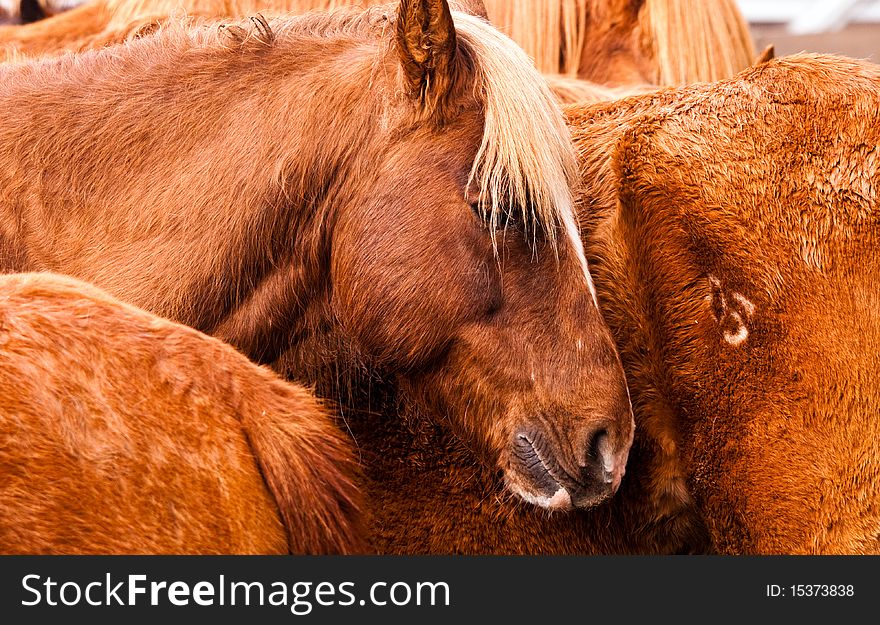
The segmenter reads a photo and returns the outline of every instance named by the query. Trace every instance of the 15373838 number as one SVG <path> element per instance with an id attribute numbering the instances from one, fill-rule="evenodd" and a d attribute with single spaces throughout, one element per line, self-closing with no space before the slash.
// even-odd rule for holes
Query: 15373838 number
<path id="1" fill-rule="evenodd" d="M 854 586 L 840 584 L 836 585 L 820 584 L 798 584 L 789 586 L 791 596 L 796 597 L 854 597 Z"/>

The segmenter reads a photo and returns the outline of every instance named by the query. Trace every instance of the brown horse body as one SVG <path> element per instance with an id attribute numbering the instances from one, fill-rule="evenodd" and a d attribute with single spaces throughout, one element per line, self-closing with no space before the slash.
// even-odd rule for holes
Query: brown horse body
<path id="1" fill-rule="evenodd" d="M 0 275 L 0 501 L 0 553 L 349 553 L 366 549 L 356 466 L 350 449 L 327 412 L 309 392 L 253 364 L 222 342 L 119 302 L 87 284 L 52 274 Z"/>
<path id="2" fill-rule="evenodd" d="M 615 335 L 626 370 L 638 423 L 629 474 L 651 483 L 651 497 L 659 510 L 699 511 L 718 550 L 730 553 L 875 553 L 880 551 L 880 432 L 878 382 L 880 375 L 878 192 L 880 182 L 880 72 L 876 66 L 838 58 L 801 56 L 772 61 L 726 81 L 625 99 L 617 103 L 570 109 L 567 114 L 583 161 L 581 210 L 585 239 L 604 314 Z"/>
<path id="3" fill-rule="evenodd" d="M 670 85 L 721 79 L 744 69 L 756 58 L 748 28 L 734 0 L 525 0 L 487 0 L 483 3 L 462 1 L 457 5 L 468 10 L 477 5 L 490 21 L 520 44 L 544 74 L 563 74 L 602 84 L 623 85 L 641 84 Z M 69 50 L 83 50 L 120 42 L 134 34 L 148 32 L 182 11 L 195 18 L 245 18 L 260 12 L 267 16 L 357 5 L 368 6 L 383 4 L 384 0 L 134 0 L 92 0 L 70 11 L 25 27 L 0 28 L 0 46 L 7 45 L 13 55 L 35 56 Z"/>
<path id="4" fill-rule="evenodd" d="M 321 394 L 357 408 L 371 388 L 389 387 L 406 411 L 421 414 L 447 427 L 498 478 L 492 484 L 546 509 L 588 508 L 611 495 L 619 486 L 632 437 L 632 417 L 621 365 L 593 297 L 569 194 L 577 167 L 561 114 L 533 67 L 515 45 L 481 20 L 459 13 L 453 21 L 444 2 L 404 2 L 398 17 L 384 8 L 313 16 L 213 30 L 171 28 L 107 52 L 0 69 L 0 104 L 15 117 L 0 130 L 0 267 L 6 271 L 53 270 L 87 279 L 126 301 L 218 336 L 291 378 L 316 384 Z M 67 112 L 42 115 L 50 101 Z"/>

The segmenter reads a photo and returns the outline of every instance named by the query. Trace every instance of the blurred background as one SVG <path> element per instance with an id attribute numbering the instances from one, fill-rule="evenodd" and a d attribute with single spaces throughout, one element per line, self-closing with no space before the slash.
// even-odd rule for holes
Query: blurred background
<path id="1" fill-rule="evenodd" d="M 744 17 L 749 21 L 757 49 L 761 50 L 768 44 L 774 44 L 777 56 L 803 51 L 843 54 L 849 56 L 868 59 L 880 64 L 880 0 L 737 0 Z"/>

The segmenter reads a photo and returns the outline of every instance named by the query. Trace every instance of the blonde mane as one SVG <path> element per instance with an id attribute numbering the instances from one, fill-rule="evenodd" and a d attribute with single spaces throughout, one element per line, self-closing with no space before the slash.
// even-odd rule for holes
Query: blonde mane
<path id="1" fill-rule="evenodd" d="M 456 28 L 460 39 L 474 52 L 478 88 L 484 103 L 485 126 L 481 144 L 470 175 L 469 188 L 482 190 L 484 195 L 481 199 L 493 226 L 497 226 L 510 211 L 519 207 L 525 228 L 534 235 L 539 228 L 555 243 L 557 230 L 561 229 L 579 242 L 575 225 L 571 190 L 577 184 L 577 161 L 561 111 L 545 81 L 519 46 L 503 34 L 480 19 L 463 13 L 455 13 Z"/>
<path id="2" fill-rule="evenodd" d="M 649 46 L 656 65 L 655 85 L 673 85 L 712 81 L 729 77 L 751 65 L 756 56 L 749 29 L 734 0 L 644 0 L 638 19 L 642 38 Z M 532 59 L 541 73 L 577 76 L 592 22 L 609 12 L 608 0 L 483 0 L 490 22 L 515 41 Z M 384 0 L 272 0 L 273 9 L 300 12 L 315 9 L 328 9 L 357 4 L 365 6 L 381 4 Z M 260 0 L 224 0 L 234 15 L 243 15 L 260 9 Z M 216 3 L 218 0 L 187 0 L 191 3 Z M 155 4 L 156 0 L 139 0 L 146 5 Z M 123 4 L 131 0 L 109 0 Z M 172 4 L 181 0 L 165 0 Z"/>
<path id="3" fill-rule="evenodd" d="M 674 85 L 713 81 L 729 77 L 750 66 L 756 56 L 749 29 L 734 0 L 645 0 L 638 17 L 641 39 L 648 44 L 657 69 L 653 82 L 658 85 Z M 539 70 L 544 73 L 577 76 L 593 22 L 612 11 L 608 0 L 484 0 L 490 21 L 517 42 L 534 60 Z"/>
<path id="4" fill-rule="evenodd" d="M 711 3 L 704 0 L 647 0 L 640 17 L 643 31 L 649 35 L 657 68 L 656 85 L 678 85 L 696 82 L 711 82 L 730 77 L 751 65 L 757 56 L 748 27 L 734 0 L 715 0 Z"/>
<path id="5" fill-rule="evenodd" d="M 484 0 L 490 21 L 514 40 L 532 57 L 539 70 L 544 73 L 561 74 L 577 76 L 587 30 L 588 8 L 589 0 Z"/>

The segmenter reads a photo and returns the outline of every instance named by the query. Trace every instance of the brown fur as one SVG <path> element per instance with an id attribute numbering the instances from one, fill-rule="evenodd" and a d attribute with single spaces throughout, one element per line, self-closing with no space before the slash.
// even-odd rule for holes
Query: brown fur
<path id="1" fill-rule="evenodd" d="M 880 396 L 877 384 L 880 374 L 878 191 L 880 176 L 880 68 L 840 58 L 803 55 L 769 61 L 730 80 L 567 111 L 582 160 L 584 234 L 605 317 L 614 332 L 627 373 L 638 424 L 630 471 L 648 482 L 656 509 L 672 514 L 698 509 L 708 526 L 716 549 L 728 553 L 877 553 L 880 549 Z"/>
<path id="2" fill-rule="evenodd" d="M 643 464 L 632 460 L 618 492 L 612 499 L 588 511 L 550 512 L 529 506 L 504 491 L 496 470 L 485 463 L 462 440 L 451 435 L 444 423 L 412 409 L 399 413 L 393 405 L 374 405 L 372 411 L 346 412 L 346 418 L 364 460 L 367 476 L 365 495 L 371 506 L 372 546 L 379 554 L 558 555 L 664 554 L 708 552 L 711 548 L 706 530 L 696 510 L 658 509 L 650 498 L 650 480 L 639 471 Z M 638 449 L 648 442 L 637 439 L 630 456 L 638 459 L 657 453 L 653 448 Z"/>
<path id="3" fill-rule="evenodd" d="M 721 79 L 749 66 L 755 55 L 747 25 L 732 0 L 486 0 L 484 4 L 477 1 L 458 3 L 459 8 L 485 15 L 524 48 L 542 72 L 580 78 L 603 84 L 623 85 L 640 84 L 668 85 Z M 268 16 L 353 5 L 368 6 L 384 3 L 380 0 L 146 0 L 94 0 L 71 11 L 26 27 L 0 29 L 0 45 L 5 44 L 9 54 L 31 56 L 98 47 L 118 42 L 137 33 L 149 32 L 175 12 L 203 18 L 242 18 L 260 12 Z"/>
<path id="4" fill-rule="evenodd" d="M 325 408 L 303 387 L 282 381 L 217 340 L 122 303 L 83 282 L 50 274 L 0 275 L 0 493 L 0 553 L 348 553 L 364 550 L 356 462 Z"/>
<path id="5" fill-rule="evenodd" d="M 571 201 L 577 164 L 562 116 L 540 76 L 515 44 L 478 18 L 456 12 L 454 41 L 442 2 L 405 0 L 399 14 L 384 8 L 322 14 L 204 30 L 174 26 L 116 48 L 47 62 L 0 67 L 0 105 L 13 116 L 0 130 L 0 269 L 61 271 L 89 281 L 134 304 L 223 338 L 260 363 L 270 363 L 291 378 L 317 385 L 320 394 L 356 408 L 372 387 L 384 387 L 405 405 L 444 423 L 519 496 L 550 508 L 589 507 L 614 493 L 621 479 L 632 436 L 632 416 L 619 358 L 594 300 Z M 406 42 L 410 38 L 430 44 L 424 55 Z"/>
<path id="6" fill-rule="evenodd" d="M 651 85 L 633 85 L 622 87 L 611 87 L 584 80 L 561 75 L 545 75 L 548 85 L 556 98 L 562 105 L 566 105 L 579 103 L 586 104 L 610 101 L 624 97 L 654 91 L 658 87 Z"/>

